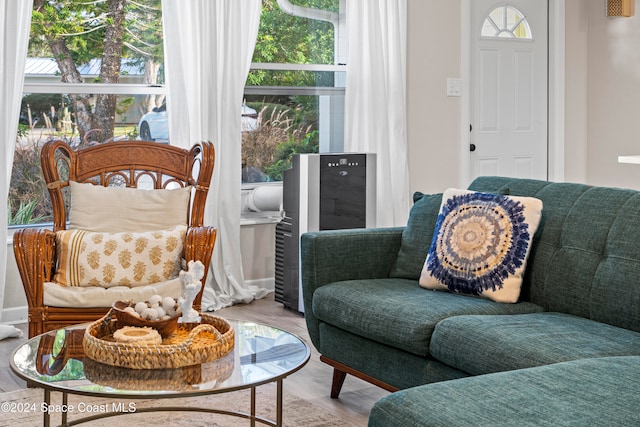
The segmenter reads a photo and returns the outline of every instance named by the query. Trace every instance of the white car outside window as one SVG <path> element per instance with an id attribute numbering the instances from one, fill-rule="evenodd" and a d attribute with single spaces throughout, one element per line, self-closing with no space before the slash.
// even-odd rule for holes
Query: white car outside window
<path id="1" fill-rule="evenodd" d="M 168 141 L 168 119 L 166 103 L 163 103 L 162 105 L 143 115 L 138 124 L 139 136 L 140 140 L 153 141 Z M 257 111 L 243 104 L 242 107 L 242 131 L 252 131 L 258 129 Z"/>

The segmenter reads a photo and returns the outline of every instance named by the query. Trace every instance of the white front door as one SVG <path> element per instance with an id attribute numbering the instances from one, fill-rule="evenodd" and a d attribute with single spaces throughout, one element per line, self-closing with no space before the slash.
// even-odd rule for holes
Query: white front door
<path id="1" fill-rule="evenodd" d="M 483 175 L 496 175 L 523 178 L 548 179 L 548 64 L 548 2 L 537 0 L 514 0 L 506 3 L 493 0 L 471 0 L 471 101 L 470 154 L 471 178 Z"/>

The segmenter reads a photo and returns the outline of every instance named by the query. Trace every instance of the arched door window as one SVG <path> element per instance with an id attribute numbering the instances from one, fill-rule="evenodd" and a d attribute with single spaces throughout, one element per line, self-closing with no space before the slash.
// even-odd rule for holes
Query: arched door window
<path id="1" fill-rule="evenodd" d="M 517 39 L 532 40 L 532 33 L 530 27 L 524 14 L 515 7 L 507 5 L 502 5 L 492 10 L 485 19 L 481 31 L 481 37 L 486 38 L 498 38 Z"/>

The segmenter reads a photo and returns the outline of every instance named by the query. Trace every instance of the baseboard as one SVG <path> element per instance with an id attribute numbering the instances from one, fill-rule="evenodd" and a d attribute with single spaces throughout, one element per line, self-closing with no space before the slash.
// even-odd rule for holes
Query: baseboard
<path id="1" fill-rule="evenodd" d="M 248 286 L 266 289 L 270 292 L 275 292 L 275 277 L 268 277 L 270 278 L 253 279 L 245 280 L 246 285 Z"/>

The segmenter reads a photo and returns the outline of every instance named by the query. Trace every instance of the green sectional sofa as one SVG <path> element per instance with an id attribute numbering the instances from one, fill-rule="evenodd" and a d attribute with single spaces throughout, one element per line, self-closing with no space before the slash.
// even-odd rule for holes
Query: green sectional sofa
<path id="1" fill-rule="evenodd" d="M 406 227 L 309 232 L 301 237 L 302 284 L 305 316 L 311 340 L 321 355 L 321 359 L 335 368 L 331 396 L 337 398 L 346 375 L 351 374 L 394 392 L 374 405 L 369 426 L 528 425 L 605 425 L 640 425 L 640 266 L 640 191 L 501 177 L 480 177 L 470 185 L 469 190 L 538 198 L 543 202 L 542 218 L 532 243 L 519 301 L 510 305 L 481 298 L 425 289 L 417 284 L 431 242 L 442 196 L 417 194 Z"/>

